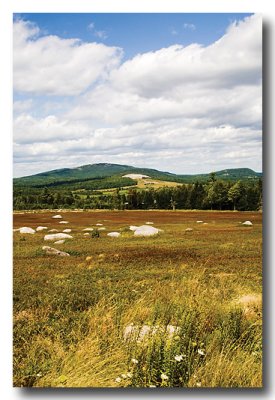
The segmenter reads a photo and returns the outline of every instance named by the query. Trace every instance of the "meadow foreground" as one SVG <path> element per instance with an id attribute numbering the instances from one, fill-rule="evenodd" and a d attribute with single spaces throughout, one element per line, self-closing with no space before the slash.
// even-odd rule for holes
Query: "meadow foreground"
<path id="1" fill-rule="evenodd" d="M 65 387 L 262 387 L 262 214 L 257 212 L 179 211 L 157 211 L 71 211 L 14 213 L 14 228 L 27 227 L 35 229 L 39 226 L 45 227 L 32 234 L 14 233 L 14 386 Z M 52 228 L 60 232 L 69 229 L 72 237 L 59 244 L 43 240 Z M 129 226 L 148 225 L 162 230 L 155 236 L 139 238 Z M 48 254 L 41 248 L 46 245 L 70 254 L 66 257 Z M 120 233 L 120 237 L 111 237 L 106 234 L 114 231 Z M 248 220 L 253 223 L 250 227 L 241 224 Z M 51 218 L 58 213 L 63 218 Z"/>

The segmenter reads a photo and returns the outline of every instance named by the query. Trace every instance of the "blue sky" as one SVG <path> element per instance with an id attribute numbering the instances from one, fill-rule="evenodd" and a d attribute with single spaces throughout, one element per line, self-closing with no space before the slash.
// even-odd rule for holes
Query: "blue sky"
<path id="1" fill-rule="evenodd" d="M 125 53 L 125 59 L 130 58 L 137 54 L 155 50 L 164 47 L 168 47 L 176 43 L 181 44 L 185 46 L 195 42 L 200 44 L 207 45 L 219 39 L 225 32 L 229 24 L 233 21 L 241 20 L 246 16 L 252 15 L 247 13 L 196 13 L 191 14 L 173 13 L 147 13 L 142 14 L 136 13 L 121 13 L 85 14 L 81 13 L 77 14 L 59 13 L 36 13 L 28 14 L 14 14 L 14 19 L 21 18 L 35 23 L 41 28 L 41 35 L 53 34 L 63 38 L 79 38 L 86 42 L 91 42 L 95 40 L 102 42 L 110 46 L 117 46 L 122 47 Z"/>
<path id="2" fill-rule="evenodd" d="M 14 14 L 14 176 L 29 175 L 47 170 L 99 162 L 111 162 L 159 169 L 179 173 L 202 173 L 227 168 L 247 167 L 261 171 L 262 116 L 261 111 L 261 53 L 262 49 L 260 16 L 248 14 L 51 14 Z"/>

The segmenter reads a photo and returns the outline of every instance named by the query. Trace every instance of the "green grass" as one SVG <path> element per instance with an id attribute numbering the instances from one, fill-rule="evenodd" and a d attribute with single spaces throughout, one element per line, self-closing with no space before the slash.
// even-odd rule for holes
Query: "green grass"
<path id="1" fill-rule="evenodd" d="M 74 239 L 56 247 L 68 252 L 72 255 L 64 258 L 44 255 L 42 250 L 44 233 L 29 235 L 14 234 L 14 386 L 107 387 L 183 387 L 262 387 L 262 326 L 261 294 L 262 286 L 261 243 L 261 216 L 257 213 L 232 213 L 227 216 L 223 213 L 182 213 L 182 221 L 171 212 L 155 213 L 149 217 L 147 212 L 127 212 L 123 223 L 117 222 L 115 213 L 105 213 L 111 217 L 104 223 L 108 230 L 100 232 L 100 238 L 84 237 L 82 230 L 87 224 L 88 212 L 71 223 Z M 151 238 L 135 238 L 126 228 L 136 220 L 138 226 L 155 217 L 155 226 L 164 229 L 163 233 Z M 134 335 L 124 339 L 125 328 L 131 324 L 140 329 L 145 325 L 151 327 L 149 334 L 139 341 Z M 122 238 L 107 238 L 106 232 L 122 228 Z M 237 222 L 253 217 L 253 228 L 242 228 Z M 38 213 L 31 215 L 38 227 L 40 219 L 47 223 L 47 217 Z M 168 324 L 177 327 L 177 332 L 171 337 L 164 332 Z M 17 215 L 17 226 L 26 226 L 25 215 Z M 209 225 L 195 224 L 202 217 Z M 193 232 L 185 233 L 185 229 L 190 226 L 194 228 Z M 158 332 L 152 333 L 156 327 L 161 327 Z M 174 358 L 181 355 L 181 361 Z"/>

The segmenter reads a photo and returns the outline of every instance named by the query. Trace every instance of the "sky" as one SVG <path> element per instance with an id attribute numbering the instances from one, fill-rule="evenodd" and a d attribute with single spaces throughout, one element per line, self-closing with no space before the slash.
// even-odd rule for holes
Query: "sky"
<path id="1" fill-rule="evenodd" d="M 244 14 L 168 14 L 50 14 L 14 14 L 13 55 L 14 176 L 19 177 L 54 169 L 102 162 L 123 164 L 157 169 L 181 174 L 204 173 L 222 169 L 247 167 L 258 171 L 262 171 L 262 23 L 260 15 Z"/>

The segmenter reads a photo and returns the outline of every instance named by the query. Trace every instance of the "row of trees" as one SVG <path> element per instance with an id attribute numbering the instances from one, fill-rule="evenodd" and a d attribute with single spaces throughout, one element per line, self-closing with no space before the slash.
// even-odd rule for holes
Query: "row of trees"
<path id="1" fill-rule="evenodd" d="M 261 208 L 262 202 L 262 183 L 261 179 L 251 182 L 240 181 L 236 182 L 226 182 L 222 180 L 217 180 L 213 174 L 207 183 L 197 182 L 193 184 L 184 184 L 173 187 L 164 187 L 157 189 L 142 189 L 131 188 L 126 190 L 118 188 L 116 190 L 106 194 L 96 191 L 89 191 L 77 192 L 56 190 L 52 188 L 37 189 L 15 188 L 14 193 L 14 209 L 18 209 L 67 208 L 102 209 L 198 209 L 235 210 L 257 210 Z"/>

